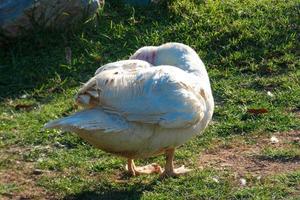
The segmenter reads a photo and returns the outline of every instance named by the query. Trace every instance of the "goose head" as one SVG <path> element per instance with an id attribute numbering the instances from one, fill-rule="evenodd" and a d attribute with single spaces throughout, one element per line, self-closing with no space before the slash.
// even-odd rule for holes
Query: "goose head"
<path id="1" fill-rule="evenodd" d="M 181 69 L 190 73 L 203 74 L 207 74 L 205 67 L 203 63 L 196 52 L 190 47 L 186 45 L 179 43 L 167 43 L 160 46 L 149 46 L 143 47 L 136 51 L 129 59 L 135 59 L 142 60 L 146 61 L 155 66 L 162 65 L 169 65 L 177 67 Z"/>

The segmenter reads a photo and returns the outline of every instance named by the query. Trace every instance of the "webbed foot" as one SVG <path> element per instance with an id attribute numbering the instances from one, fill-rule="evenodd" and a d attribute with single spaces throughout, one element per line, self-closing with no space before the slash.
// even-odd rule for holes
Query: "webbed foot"
<path id="1" fill-rule="evenodd" d="M 132 159 L 128 159 L 128 164 L 126 166 L 126 170 L 131 174 L 129 175 L 135 176 L 145 174 L 162 174 L 163 170 L 158 164 L 154 163 L 144 166 L 135 166 L 134 161 Z"/>

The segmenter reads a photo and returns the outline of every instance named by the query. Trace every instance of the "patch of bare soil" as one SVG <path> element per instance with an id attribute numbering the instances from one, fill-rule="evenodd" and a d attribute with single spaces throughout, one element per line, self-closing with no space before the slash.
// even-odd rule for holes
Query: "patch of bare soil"
<path id="1" fill-rule="evenodd" d="M 200 168 L 204 168 L 211 167 L 215 169 L 224 170 L 229 170 L 234 172 L 235 176 L 240 177 L 247 175 L 252 175 L 258 177 L 263 177 L 269 175 L 271 175 L 300 170 L 300 159 L 295 159 L 290 161 L 272 160 L 268 159 L 264 159 L 260 156 L 263 149 L 267 147 L 276 148 L 288 148 L 291 142 L 300 143 L 300 130 L 293 131 L 279 133 L 275 133 L 274 136 L 278 139 L 278 143 L 273 141 L 269 138 L 260 136 L 253 138 L 251 142 L 247 142 L 244 138 L 235 139 L 228 145 L 219 144 L 211 150 L 208 150 L 201 155 L 200 154 L 199 163 Z"/>
<path id="2" fill-rule="evenodd" d="M 5 166 L 0 168 L 0 185 L 14 185 L 17 187 L 6 193 L 0 194 L 0 199 L 16 199 L 20 200 L 20 199 L 24 200 L 35 199 L 56 199 L 54 195 L 49 193 L 43 188 L 37 185 L 37 180 L 39 179 L 40 175 L 47 172 L 40 170 L 34 168 L 34 162 L 26 162 L 18 156 L 28 149 L 24 149 L 17 147 L 13 147 L 5 150 L 0 150 L 0 162 Z"/>
<path id="3" fill-rule="evenodd" d="M 296 108 L 291 111 L 294 112 L 297 117 L 300 118 L 300 108 Z"/>

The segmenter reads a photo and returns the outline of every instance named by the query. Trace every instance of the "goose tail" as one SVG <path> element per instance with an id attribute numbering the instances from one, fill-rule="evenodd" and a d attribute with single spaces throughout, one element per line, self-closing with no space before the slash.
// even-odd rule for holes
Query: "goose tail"
<path id="1" fill-rule="evenodd" d="M 117 115 L 106 113 L 103 109 L 99 108 L 94 108 L 92 109 L 84 110 L 76 113 L 67 117 L 55 120 L 49 122 L 44 125 L 44 129 L 59 129 L 65 131 L 71 131 L 75 132 L 86 131 L 98 131 L 100 130 L 104 132 L 117 132 L 122 131 L 129 128 L 129 125 L 127 121 L 121 117 Z"/>

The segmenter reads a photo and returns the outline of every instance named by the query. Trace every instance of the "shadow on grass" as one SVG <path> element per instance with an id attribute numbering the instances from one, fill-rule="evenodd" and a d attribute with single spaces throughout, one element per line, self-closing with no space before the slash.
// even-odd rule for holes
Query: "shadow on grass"
<path id="1" fill-rule="evenodd" d="M 25 93 L 35 93 L 37 97 L 46 96 L 50 93 L 60 93 L 60 89 L 80 86 L 80 82 L 85 82 L 91 77 L 97 68 L 106 63 L 127 58 L 138 48 L 145 45 L 157 45 L 172 41 L 185 43 L 195 48 L 209 68 L 216 68 L 221 71 L 230 70 L 231 75 L 240 74 L 274 75 L 295 69 L 298 65 L 296 59 L 297 45 L 292 45 L 286 41 L 294 41 L 299 44 L 297 32 L 299 25 L 297 11 L 299 7 L 295 4 L 288 4 L 288 6 L 279 5 L 277 11 L 271 8 L 266 10 L 262 18 L 256 10 L 261 9 L 259 5 L 248 9 L 243 7 L 235 8 L 229 3 L 216 4 L 215 9 L 213 3 L 196 0 L 182 4 L 178 0 L 165 1 L 161 4 L 148 7 L 135 7 L 122 5 L 113 1 L 107 2 L 103 12 L 94 20 L 85 23 L 79 28 L 69 33 L 45 30 L 35 30 L 31 35 L 21 38 L 0 50 L 0 101 L 9 98 L 16 98 Z M 71 50 L 71 63 L 66 58 L 67 48 Z M 246 9 L 244 15 L 240 17 L 240 9 Z M 218 19 L 214 14 L 219 14 Z M 277 13 L 278 17 L 274 18 Z"/>
<path id="2" fill-rule="evenodd" d="M 109 184 L 106 188 L 106 185 L 101 184 L 97 185 L 95 189 L 91 190 L 90 189 L 81 191 L 79 193 L 67 196 L 64 197 L 65 200 L 69 200 L 90 199 L 99 199 L 122 200 L 131 199 L 129 200 L 141 199 L 142 196 L 145 191 L 152 191 L 154 187 L 159 182 L 155 181 L 153 181 L 149 183 L 136 183 L 132 185 L 128 186 L 129 185 L 125 184 L 127 186 L 121 187 L 119 185 L 123 183 L 116 184 L 116 186 L 112 186 L 115 184 Z"/>
<path id="3" fill-rule="evenodd" d="M 104 12 L 99 15 L 95 19 L 85 23 L 69 32 L 46 30 L 37 27 L 32 34 L 23 37 L 10 42 L 5 46 L 1 47 L 0 52 L 0 101 L 10 98 L 17 98 L 25 93 L 33 93 L 37 96 L 45 96 L 50 93 L 60 93 L 64 88 L 79 87 L 81 82 L 85 82 L 93 75 L 97 68 L 106 63 L 126 58 L 144 43 L 148 43 L 148 41 L 136 41 L 136 35 L 145 35 L 152 30 L 151 24 L 156 23 L 158 27 L 163 27 L 168 24 L 169 15 L 166 6 L 152 6 L 147 8 L 117 5 L 115 2 L 111 4 L 107 3 L 104 9 Z M 66 57 L 69 48 L 71 51 L 71 63 Z"/>
<path id="4" fill-rule="evenodd" d="M 274 162 L 289 163 L 293 163 L 291 162 L 298 163 L 300 161 L 300 157 L 299 155 L 285 154 L 277 154 L 279 155 L 273 154 L 275 155 L 261 155 L 257 156 L 257 160 L 258 159 L 262 161 L 267 161 Z"/>

